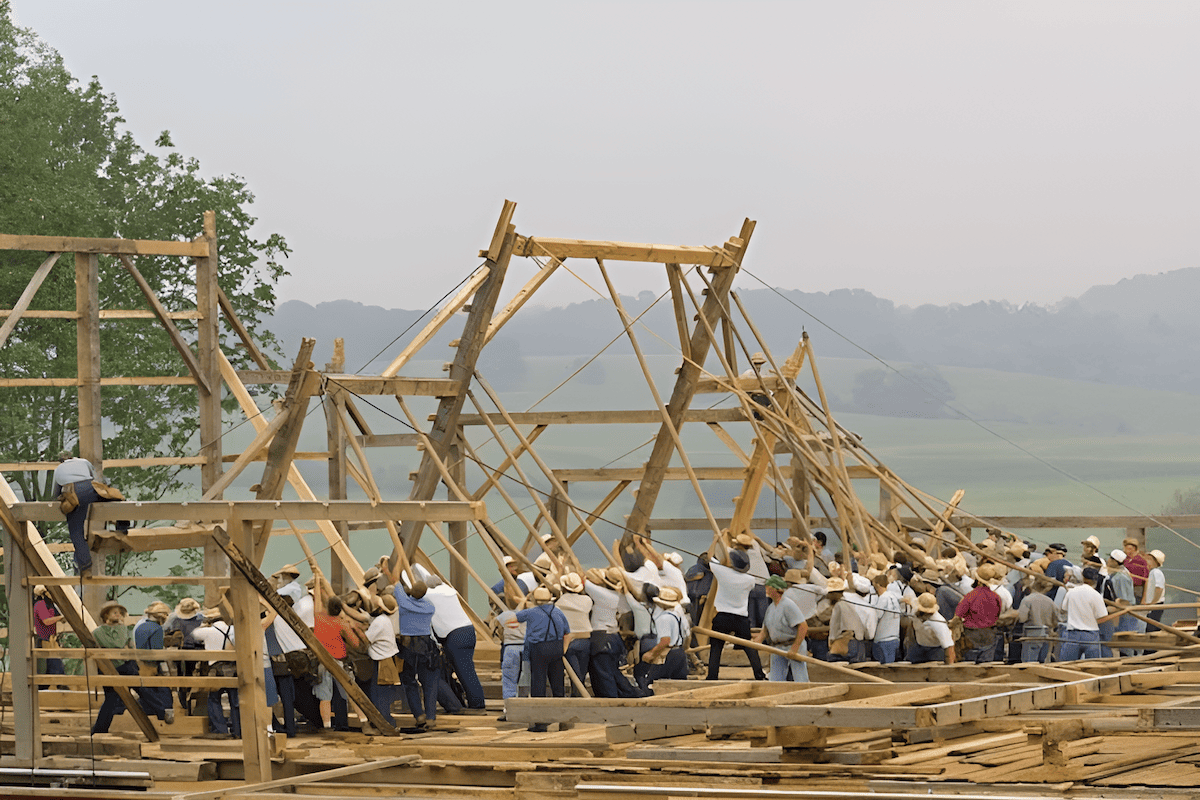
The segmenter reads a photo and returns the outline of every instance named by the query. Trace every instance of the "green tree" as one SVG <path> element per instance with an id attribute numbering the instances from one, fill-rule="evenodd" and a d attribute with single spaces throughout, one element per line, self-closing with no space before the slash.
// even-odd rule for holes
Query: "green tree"
<path id="1" fill-rule="evenodd" d="M 863 413 L 913 418 L 940 418 L 950 415 L 944 405 L 955 398 L 954 390 L 937 369 L 929 366 L 920 365 L 902 368 L 898 371 L 887 371 L 878 368 L 866 370 L 856 374 L 852 390 L 853 409 Z"/>
<path id="2" fill-rule="evenodd" d="M 239 315 L 270 352 L 277 352 L 273 338 L 259 326 L 275 307 L 275 282 L 286 273 L 278 260 L 290 252 L 284 239 L 275 233 L 260 239 L 251 232 L 253 195 L 240 176 L 204 177 L 197 160 L 176 152 L 167 131 L 147 151 L 123 128 L 115 97 L 105 93 L 96 77 L 82 85 L 67 70 L 60 55 L 29 30 L 14 26 L 8 0 L 0 0 L 0 225 L 3 233 L 150 239 L 193 238 L 200 235 L 204 210 L 217 211 L 220 254 L 219 281 Z M 189 386 L 103 388 L 105 458 L 184 455 L 197 444 L 196 390 Z M 0 389 L 0 461 L 40 461 L 77 444 L 77 396 L 74 388 L 4 387 Z M 76 369 L 75 329 L 72 319 L 22 319 L 0 352 L 0 377 L 72 378 Z M 102 375 L 183 375 L 187 370 L 155 320 L 106 320 L 101 323 Z M 137 267 L 169 310 L 182 310 L 195 305 L 194 267 L 185 259 L 138 257 Z M 150 467 L 106 472 L 130 499 L 158 499 L 184 488 L 180 467 Z M 0 307 L 12 308 L 45 254 L 3 250 L 0 254 Z M 101 258 L 101 308 L 144 308 L 146 303 L 130 276 L 113 259 Z M 53 268 L 34 299 L 34 309 L 74 310 L 74 266 L 68 256 Z M 5 473 L 27 501 L 50 499 L 52 474 L 29 471 Z M 194 339 L 195 325 L 183 319 L 177 323 L 185 338 Z M 231 357 L 237 366 L 248 366 L 245 354 Z"/>

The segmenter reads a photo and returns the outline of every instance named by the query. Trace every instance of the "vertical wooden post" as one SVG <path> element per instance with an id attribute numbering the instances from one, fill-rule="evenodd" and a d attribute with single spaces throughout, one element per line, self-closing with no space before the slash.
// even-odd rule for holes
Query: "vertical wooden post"
<path id="1" fill-rule="evenodd" d="M 76 252 L 77 365 L 79 456 L 93 462 L 99 477 L 103 476 L 103 448 L 101 424 L 101 409 L 99 316 L 98 255 Z"/>
<path id="2" fill-rule="evenodd" d="M 200 316 L 197 322 L 197 364 L 212 391 L 208 391 L 202 386 L 197 385 L 200 446 L 199 453 L 206 459 L 201 466 L 201 493 L 206 493 L 220 477 L 222 472 L 221 411 L 220 331 L 219 288 L 218 279 L 219 259 L 215 212 L 205 211 L 203 217 L 203 232 L 200 238 L 208 247 L 208 255 L 195 259 L 197 310 Z M 204 572 L 206 576 L 222 577 L 230 575 L 230 566 L 224 552 L 212 542 L 206 542 L 204 549 Z M 208 585 L 205 589 L 205 602 L 210 605 L 218 601 L 216 586 Z"/>
<path id="3" fill-rule="evenodd" d="M 328 496 L 330 500 L 347 499 L 347 482 L 346 454 L 347 440 L 345 430 L 340 420 L 345 418 L 345 391 L 330 381 L 322 401 L 327 424 L 328 474 Z M 341 594 L 353 587 L 339 558 L 331 558 L 329 578 L 334 593 Z M 345 372 L 344 338 L 335 338 L 333 359 L 326 365 L 326 372 L 336 374 Z M 345 520 L 333 521 L 340 537 L 349 547 L 349 526 Z"/>
<path id="4" fill-rule="evenodd" d="M 434 459 L 435 455 L 444 462 L 458 430 L 458 419 L 465 401 L 465 393 L 470 384 L 500 293 L 516 240 L 515 226 L 510 223 L 516 204 L 506 200 L 489 251 L 487 278 L 473 296 L 464 329 L 449 369 L 449 378 L 460 382 L 461 390 L 440 400 L 428 438 L 433 449 L 424 452 L 409 495 L 409 500 L 432 500 L 441 476 Z M 400 534 L 407 557 L 411 560 L 416 551 L 422 524 L 409 520 L 402 523 Z"/>
<path id="5" fill-rule="evenodd" d="M 9 663 L 15 738 L 15 756 L 18 762 L 28 762 L 32 769 L 42 757 L 41 725 L 37 691 L 35 687 L 36 673 L 36 652 L 33 646 L 34 642 L 31 589 L 22 584 L 32 573 L 27 560 L 7 526 L 0 526 L 5 556 L 4 583 L 8 606 Z"/>
<path id="6" fill-rule="evenodd" d="M 807 521 L 809 511 L 811 487 L 804 460 L 794 454 L 791 459 L 791 494 L 797 509 L 806 517 L 804 526 L 797 520 L 793 519 L 791 525 L 791 534 L 806 539 Z M 810 564 L 813 559 L 809 558 Z"/>
<path id="7" fill-rule="evenodd" d="M 263 658 L 264 638 L 260 620 L 258 594 L 248 579 L 238 570 L 230 576 L 230 599 L 234 614 L 233 626 L 237 661 L 238 684 L 245 781 L 249 783 L 261 783 L 272 779 L 271 747 L 267 732 L 270 716 L 266 703 L 264 664 Z M 231 517 L 227 522 L 230 538 L 242 552 L 252 552 L 254 541 L 253 526 L 247 521 Z"/>
<path id="8" fill-rule="evenodd" d="M 898 514 L 901 503 L 899 498 L 895 496 L 884 482 L 879 481 L 879 505 L 878 520 L 889 529 L 898 533 L 900 529 Z"/>
<path id="9" fill-rule="evenodd" d="M 463 449 L 460 443 L 463 438 L 463 428 L 459 424 L 454 444 L 450 449 L 446 466 L 455 482 L 460 487 L 465 486 L 466 473 Z M 459 593 L 465 602 L 469 603 L 468 596 L 470 584 L 469 575 L 464 562 L 452 557 L 450 561 L 449 570 L 450 583 Z M 463 521 L 454 521 L 447 523 L 449 542 L 454 551 L 468 560 L 467 524 Z M 447 485 L 447 500 L 458 500 L 452 488 Z"/>

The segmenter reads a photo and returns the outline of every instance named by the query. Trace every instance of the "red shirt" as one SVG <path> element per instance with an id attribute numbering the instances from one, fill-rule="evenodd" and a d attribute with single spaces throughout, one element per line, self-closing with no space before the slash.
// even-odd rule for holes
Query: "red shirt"
<path id="1" fill-rule="evenodd" d="M 992 628 L 996 623 L 1001 612 L 1001 601 L 994 591 L 985 585 L 981 585 L 972 590 L 961 600 L 956 609 L 955 615 L 962 619 L 964 627 L 974 629 Z"/>
<path id="2" fill-rule="evenodd" d="M 1148 564 L 1140 552 L 1128 557 L 1123 565 L 1131 575 L 1135 586 L 1142 586 L 1149 575 L 1150 570 Z"/>
<path id="3" fill-rule="evenodd" d="M 342 626 L 339 619 L 322 612 L 316 612 L 314 616 L 314 632 L 317 639 L 335 659 L 343 660 L 346 656 L 346 646 L 341 634 Z"/>

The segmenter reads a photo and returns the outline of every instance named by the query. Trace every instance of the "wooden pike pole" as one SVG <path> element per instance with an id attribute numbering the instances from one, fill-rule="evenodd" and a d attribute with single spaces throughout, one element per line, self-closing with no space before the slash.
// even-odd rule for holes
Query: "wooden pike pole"
<path id="1" fill-rule="evenodd" d="M 736 645 L 752 648 L 767 653 L 784 657 L 794 661 L 799 661 L 819 665 L 850 676 L 869 682 L 891 684 L 891 681 L 854 670 L 836 663 L 824 661 L 808 656 L 793 654 L 788 651 L 718 632 L 699 626 L 692 626 L 692 631 Z"/>

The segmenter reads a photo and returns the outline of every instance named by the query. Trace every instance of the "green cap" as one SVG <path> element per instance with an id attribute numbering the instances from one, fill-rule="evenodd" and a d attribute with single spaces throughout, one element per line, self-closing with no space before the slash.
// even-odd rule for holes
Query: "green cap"
<path id="1" fill-rule="evenodd" d="M 765 586 L 768 587 L 783 591 L 787 589 L 788 585 L 784 579 L 777 575 L 772 575 L 765 581 Z"/>

